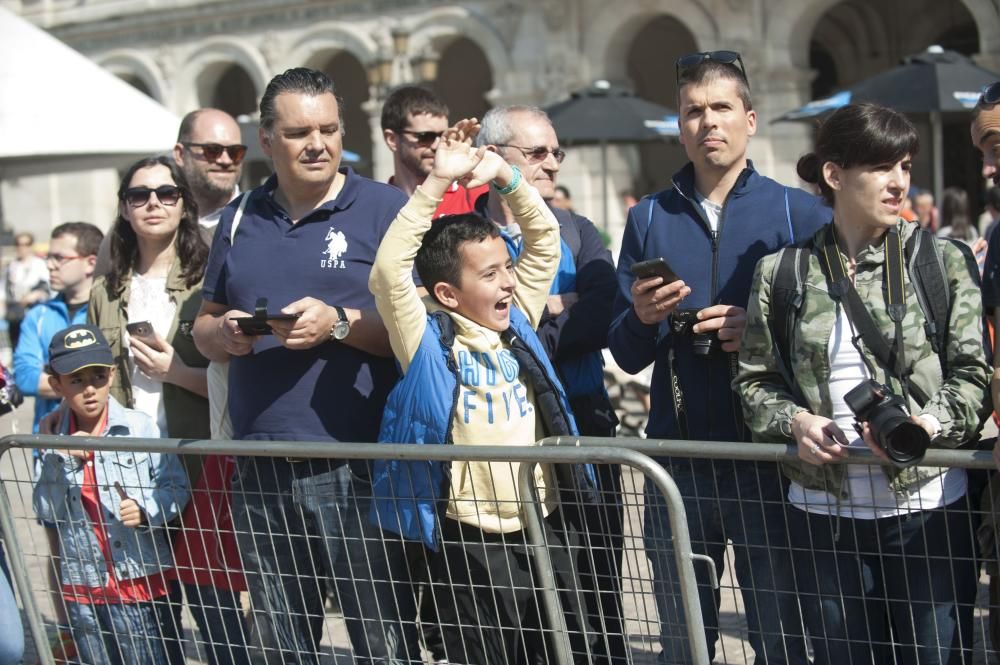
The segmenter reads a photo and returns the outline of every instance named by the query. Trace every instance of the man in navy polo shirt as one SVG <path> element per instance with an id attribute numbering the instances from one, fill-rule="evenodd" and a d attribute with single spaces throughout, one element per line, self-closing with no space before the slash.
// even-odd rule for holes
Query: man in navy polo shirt
<path id="1" fill-rule="evenodd" d="M 398 189 L 357 176 L 350 168 L 340 169 L 343 129 L 339 106 L 330 79 L 316 70 L 296 68 L 272 78 L 260 102 L 260 145 L 273 162 L 275 176 L 229 206 L 220 219 L 205 276 L 204 302 L 193 332 L 200 351 L 213 360 L 230 360 L 229 406 L 235 439 L 376 442 L 384 400 L 397 377 L 386 335 L 367 287 L 370 267 L 381 238 L 407 198 Z M 411 592 L 389 588 L 388 551 L 368 525 L 370 489 L 367 466 L 339 460 L 299 460 L 280 457 L 241 457 L 233 489 L 234 519 L 257 620 L 268 628 L 265 644 L 275 662 L 318 663 L 316 651 L 323 632 L 325 581 L 333 578 L 358 663 L 418 662 Z M 288 320 L 269 320 L 274 334 L 245 335 L 234 319 L 250 316 L 259 298 L 267 298 L 267 313 L 295 316 Z"/>

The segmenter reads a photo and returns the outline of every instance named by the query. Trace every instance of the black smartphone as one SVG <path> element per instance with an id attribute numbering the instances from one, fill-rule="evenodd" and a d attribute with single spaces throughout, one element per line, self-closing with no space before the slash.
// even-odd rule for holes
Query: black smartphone
<path id="1" fill-rule="evenodd" d="M 663 284 L 667 284 L 679 280 L 679 277 L 662 257 L 634 263 L 631 267 L 631 271 L 635 277 L 641 279 L 655 277 L 663 277 Z"/>
<path id="2" fill-rule="evenodd" d="M 236 317 L 229 319 L 235 322 L 243 333 L 247 335 L 269 335 L 273 333 L 272 327 L 268 324 L 268 320 L 294 320 L 299 318 L 300 314 L 285 314 L 281 313 L 273 314 L 269 313 L 262 317 L 255 316 L 245 317 Z"/>
<path id="3" fill-rule="evenodd" d="M 152 326 L 149 321 L 141 321 L 137 322 L 129 323 L 126 326 L 126 330 L 130 336 L 146 340 L 146 339 L 151 340 L 155 339 L 155 334 Z"/>

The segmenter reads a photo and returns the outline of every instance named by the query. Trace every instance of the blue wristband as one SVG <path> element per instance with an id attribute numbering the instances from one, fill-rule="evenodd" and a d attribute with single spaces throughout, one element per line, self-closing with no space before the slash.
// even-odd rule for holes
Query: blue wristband
<path id="1" fill-rule="evenodd" d="M 520 183 L 522 179 L 522 175 L 520 170 L 516 165 L 511 165 L 511 169 L 513 173 L 513 177 L 510 183 L 505 187 L 501 188 L 496 185 L 494 181 L 491 185 L 500 195 L 507 195 L 514 191 Z"/>

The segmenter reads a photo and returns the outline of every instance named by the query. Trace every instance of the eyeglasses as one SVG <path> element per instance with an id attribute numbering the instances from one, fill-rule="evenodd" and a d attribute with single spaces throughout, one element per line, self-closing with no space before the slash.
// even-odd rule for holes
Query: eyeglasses
<path id="1" fill-rule="evenodd" d="M 45 263 L 54 263 L 60 267 L 69 261 L 77 259 L 86 258 L 86 257 L 79 255 L 70 255 L 48 254 L 44 257 Z"/>
<path id="2" fill-rule="evenodd" d="M 404 129 L 398 133 L 409 135 L 413 137 L 415 143 L 423 147 L 428 147 L 434 144 L 445 132 L 443 131 L 438 132 L 432 131 L 420 131 L 420 132 Z"/>
<path id="3" fill-rule="evenodd" d="M 550 150 L 549 148 L 542 146 L 527 148 L 511 144 L 497 144 L 498 147 L 510 147 L 518 150 L 532 163 L 545 161 L 550 153 L 555 158 L 556 162 L 561 164 L 566 156 L 566 152 L 562 149 L 558 147 Z"/>
<path id="4" fill-rule="evenodd" d="M 710 61 L 737 66 L 745 82 L 749 85 L 745 67 L 740 54 L 736 51 L 724 50 L 704 52 L 691 53 L 678 58 L 675 64 L 676 74 L 676 81 L 680 81 L 682 74 L 706 61 Z"/>
<path id="5" fill-rule="evenodd" d="M 172 185 L 165 185 L 152 189 L 145 187 L 137 187 L 129 188 L 124 192 L 123 199 L 130 207 L 135 208 L 142 207 L 149 202 L 151 194 L 155 193 L 157 200 L 162 204 L 168 206 L 173 206 L 177 204 L 182 195 L 179 187 Z"/>
<path id="6" fill-rule="evenodd" d="M 977 106 L 992 106 L 1000 102 L 1000 80 L 991 84 L 983 87 Z"/>
<path id="7" fill-rule="evenodd" d="M 203 154 L 208 161 L 213 162 L 217 161 L 225 151 L 229 156 L 230 160 L 237 165 L 241 163 L 248 149 L 246 145 L 240 144 L 223 145 L 216 143 L 183 143 L 184 146 L 188 148 L 196 147 L 201 148 Z"/>

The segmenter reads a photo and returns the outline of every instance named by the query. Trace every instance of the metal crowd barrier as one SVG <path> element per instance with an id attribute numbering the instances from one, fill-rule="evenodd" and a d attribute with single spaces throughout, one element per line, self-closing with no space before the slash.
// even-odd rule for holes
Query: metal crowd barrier
<path id="1" fill-rule="evenodd" d="M 564 599 L 582 597 L 581 589 L 568 589 L 559 581 L 553 557 L 559 549 L 548 545 L 554 531 L 544 524 L 542 506 L 531 473 L 536 464 L 575 465 L 579 464 L 620 465 L 632 476 L 643 477 L 665 497 L 672 534 L 672 556 L 678 575 L 679 603 L 692 663 L 710 663 L 699 606 L 694 567 L 697 556 L 692 554 L 682 500 L 675 483 L 661 466 L 644 454 L 620 446 L 620 441 L 604 441 L 605 445 L 581 447 L 437 446 L 259 441 L 194 441 L 190 440 L 63 437 L 14 435 L 0 439 L 0 523 L 13 579 L 41 663 L 54 664 L 47 637 L 53 627 L 52 609 L 59 590 L 52 594 L 45 581 L 46 568 L 50 566 L 47 542 L 41 537 L 31 505 L 33 478 L 28 450 L 70 447 L 108 453 L 170 453 L 187 456 L 272 457 L 301 464 L 301 460 L 355 460 L 388 459 L 418 461 L 520 463 L 521 509 L 526 523 L 525 538 L 532 590 L 541 603 L 536 620 L 545 645 L 545 662 L 560 664 L 579 662 L 641 663 L 654 655 L 658 629 L 646 563 L 636 554 L 642 551 L 641 538 L 626 532 L 622 568 L 630 585 L 625 594 L 633 604 L 624 622 L 593 608 L 567 607 Z M 283 617 L 269 617 L 251 604 L 252 634 L 248 638 L 253 662 L 329 662 L 352 662 L 342 620 L 314 617 L 323 625 L 325 656 L 274 654 L 252 640 L 266 640 L 267 623 Z M 589 532 L 580 544 L 570 546 L 570 567 L 584 566 L 597 560 Z M 585 626 L 588 654 L 573 651 L 567 616 L 577 625 Z M 641 494 L 627 487 L 620 497 L 603 497 L 627 514 L 639 507 L 629 503 Z M 448 583 L 425 583 L 420 593 L 436 602 L 447 599 Z M 185 641 L 189 662 L 216 645 L 199 642 L 192 652 L 190 636 Z M 590 523 L 591 503 L 576 506 L 581 519 Z M 567 495 L 561 509 L 568 522 L 573 499 Z M 589 651 L 602 641 L 605 647 L 603 657 Z M 457 627 L 440 623 L 435 629 L 446 634 Z M 302 587 L 319 585 L 322 591 L 323 581 L 302 580 Z M 438 654 L 422 651 L 426 663 Z M 713 577 L 712 563 L 697 562 L 705 567 Z M 590 569 L 591 583 L 602 574 Z M 429 622 L 434 621 L 438 611 L 432 607 Z M 124 487 L 125 495 L 142 488 Z M 430 626 L 419 626 L 425 639 Z M 195 624 L 184 621 L 189 635 Z M 629 636 L 626 625 L 639 634 Z M 492 580 L 482 584 L 487 593 Z M 587 612 L 586 621 L 578 615 Z"/>
<path id="2" fill-rule="evenodd" d="M 950 648 L 954 662 L 982 664 L 1000 662 L 1000 653 L 988 636 L 998 634 L 1000 587 L 997 568 L 1000 556 L 1000 493 L 994 461 L 989 450 L 953 450 L 929 449 L 920 466 L 966 469 L 969 473 L 967 489 L 969 504 L 960 499 L 937 511 L 952 521 L 938 542 L 926 542 L 926 559 L 911 579 L 918 583 L 917 577 L 942 578 L 959 600 L 959 610 L 971 613 L 971 640 L 962 635 L 955 643 L 920 652 L 900 635 L 911 628 L 899 626 L 876 611 L 865 618 L 872 624 L 888 622 L 880 637 L 860 636 L 868 640 L 863 655 L 833 660 L 816 653 L 814 635 L 807 640 L 797 626 L 782 625 L 781 634 L 774 636 L 786 653 L 767 653 L 768 662 L 862 662 L 866 664 L 932 662 Z M 716 663 L 754 663 L 744 590 L 736 578 L 739 566 L 739 548 L 733 543 L 708 542 L 703 533 L 734 501 L 715 498 L 717 487 L 686 485 L 692 469 L 701 468 L 699 478 L 704 481 L 706 464 L 717 480 L 734 472 L 760 474 L 773 471 L 775 463 L 799 460 L 795 445 L 693 441 L 646 440 L 637 438 L 617 438 L 614 443 L 662 462 L 678 485 L 689 521 L 690 537 L 695 554 L 717 546 L 725 549 L 723 575 L 720 569 L 722 609 L 717 617 L 705 619 L 711 630 L 720 632 L 717 645 L 708 640 Z M 861 536 L 851 532 L 862 520 L 832 519 L 831 542 L 819 543 L 810 536 L 807 548 L 770 542 L 771 554 L 787 546 L 796 572 L 802 560 L 808 562 L 823 554 L 859 560 L 873 553 L 862 545 Z M 761 484 L 760 495 L 736 495 L 737 519 L 747 519 L 754 506 L 771 506 L 780 514 L 805 512 L 789 505 L 787 481 L 780 477 L 780 491 L 770 491 Z M 583 448 L 609 445 L 606 439 L 592 437 L 554 437 L 538 442 L 543 446 Z M 883 465 L 870 450 L 852 449 L 845 465 Z M 803 590 L 804 580 L 796 573 L 793 589 L 803 614 L 817 596 Z M 914 584 L 893 592 L 904 615 L 907 607 L 928 601 L 909 596 Z M 838 601 L 847 607 L 860 605 L 867 592 L 841 591 Z M 967 570 L 975 577 L 970 598 L 967 583 L 959 593 L 956 569 Z M 711 581 L 697 569 L 703 604 Z M 778 523 L 790 540 L 801 522 Z M 847 647 L 848 639 L 828 637 L 831 648 Z M 973 554 L 962 553 L 961 543 L 973 538 Z M 646 555 L 655 554 L 652 541 L 647 527 Z M 989 553 L 979 554 L 977 538 L 984 538 Z M 663 625 L 664 633 L 683 629 L 683 625 Z M 806 642 L 798 658 L 794 652 L 795 641 Z M 742 525 L 727 524 L 727 532 L 738 532 Z M 904 529 L 909 517 L 896 518 Z M 814 567 L 810 572 L 817 577 L 825 572 Z M 756 589 L 753 601 L 763 604 Z M 829 624 L 828 616 L 824 616 L 824 631 Z"/>

